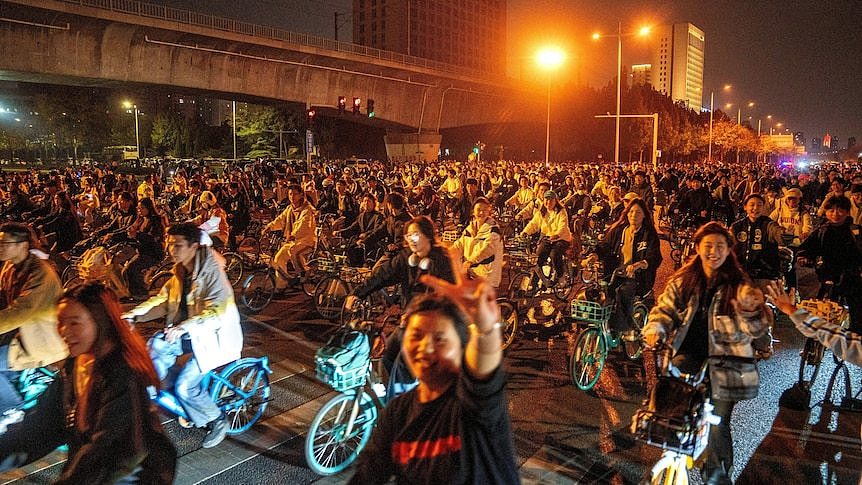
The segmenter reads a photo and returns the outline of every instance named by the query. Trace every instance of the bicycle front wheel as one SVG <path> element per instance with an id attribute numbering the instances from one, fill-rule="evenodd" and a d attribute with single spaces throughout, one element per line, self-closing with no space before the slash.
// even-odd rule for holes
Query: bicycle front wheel
<path id="1" fill-rule="evenodd" d="M 800 361 L 798 382 L 801 388 L 806 391 L 810 391 L 819 373 L 825 348 L 819 342 L 812 338 L 807 338 L 800 354 Z"/>
<path id="2" fill-rule="evenodd" d="M 501 329 L 502 339 L 502 347 L 504 350 L 510 346 L 514 341 L 519 329 L 519 317 L 516 306 L 511 301 L 504 299 L 498 299 L 498 304 L 501 314 L 501 321 L 504 325 Z"/>
<path id="3" fill-rule="evenodd" d="M 240 294 L 241 303 L 250 311 L 256 313 L 262 311 L 273 299 L 276 289 L 275 279 L 271 270 L 259 270 L 250 274 L 243 283 Z"/>
<path id="4" fill-rule="evenodd" d="M 264 367 L 254 360 L 249 360 L 245 362 L 240 362 L 234 367 L 228 370 L 226 374 L 220 377 L 225 380 L 217 379 L 212 393 L 215 402 L 225 415 L 228 425 L 228 434 L 239 434 L 249 429 L 260 419 L 268 404 L 271 391 L 268 373 Z"/>
<path id="5" fill-rule="evenodd" d="M 598 328 L 588 328 L 579 335 L 570 363 L 571 380 L 580 390 L 587 391 L 592 389 L 599 379 L 607 356 L 607 343 L 604 335 Z"/>
<path id="6" fill-rule="evenodd" d="M 304 449 L 306 461 L 310 468 L 319 475 L 332 475 L 343 470 L 353 463 L 368 441 L 377 419 L 377 409 L 370 395 L 361 388 L 348 393 L 340 394 L 325 403 L 313 419 L 306 437 Z"/>
<path id="7" fill-rule="evenodd" d="M 225 259 L 225 272 L 232 287 L 235 287 L 241 283 L 244 270 L 242 256 L 236 252 L 226 252 L 222 255 Z"/>

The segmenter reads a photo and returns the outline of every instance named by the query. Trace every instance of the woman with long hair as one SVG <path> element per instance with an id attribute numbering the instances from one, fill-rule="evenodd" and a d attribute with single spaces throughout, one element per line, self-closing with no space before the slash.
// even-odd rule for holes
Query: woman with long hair
<path id="1" fill-rule="evenodd" d="M 0 436 L 0 470 L 18 467 L 38 459 L 63 444 L 69 445 L 68 458 L 57 484 L 97 484 L 128 483 L 169 484 L 173 480 L 176 463 L 176 451 L 162 430 L 158 415 L 151 406 L 148 386 L 157 387 L 159 383 L 143 339 L 133 331 L 121 317 L 121 309 L 116 295 L 100 283 L 91 282 L 69 289 L 60 299 L 58 305 L 58 329 L 69 349 L 69 356 L 57 378 L 40 398 L 34 410 L 26 415 L 23 421 Z"/>
<path id="2" fill-rule="evenodd" d="M 772 314 L 765 305 L 762 291 L 755 286 L 741 267 L 733 251 L 733 237 L 725 226 L 714 221 L 701 226 L 693 236 L 698 256 L 691 259 L 670 278 L 664 292 L 651 312 L 642 334 L 647 347 L 655 347 L 661 341 L 666 341 L 672 352 L 673 365 L 685 373 L 697 373 L 709 358 L 728 355 L 722 343 L 733 340 L 737 344 L 736 352 L 768 356 L 771 352 L 771 334 Z M 711 428 L 703 471 L 704 483 L 730 483 L 733 463 L 733 452 L 730 423 L 730 418 L 737 399 L 720 398 L 717 379 L 711 379 L 710 388 L 715 414 L 721 417 L 721 423 Z"/>
<path id="3" fill-rule="evenodd" d="M 656 277 L 656 271 L 662 260 L 659 238 L 649 209 L 643 199 L 635 198 L 628 204 L 619 217 L 612 225 L 596 248 L 596 255 L 590 258 L 594 260 L 598 258 L 602 260 L 606 273 L 610 274 L 615 272 L 617 276 L 614 280 L 616 293 L 614 314 L 611 323 L 612 329 L 618 332 L 624 332 L 632 330 L 633 303 L 636 296 L 647 294 L 653 287 Z"/>
<path id="4" fill-rule="evenodd" d="M 133 300 L 145 300 L 148 296 L 148 289 L 145 282 L 144 275 L 145 270 L 155 265 L 164 258 L 164 238 L 165 228 L 163 218 L 150 198 L 143 198 L 138 201 L 137 210 L 137 218 L 130 227 L 127 234 L 129 238 L 137 241 L 137 254 L 129 263 L 123 271 L 129 286 L 129 291 Z"/>

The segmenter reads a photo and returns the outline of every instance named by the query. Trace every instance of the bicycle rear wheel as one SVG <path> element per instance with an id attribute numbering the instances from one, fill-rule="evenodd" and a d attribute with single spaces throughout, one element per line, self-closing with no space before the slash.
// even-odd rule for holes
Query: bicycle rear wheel
<path id="1" fill-rule="evenodd" d="M 806 391 L 810 391 L 819 373 L 825 348 L 814 339 L 807 338 L 800 354 L 800 361 L 798 381 L 801 388 Z"/>
<path id="2" fill-rule="evenodd" d="M 275 277 L 271 270 L 257 270 L 250 274 L 243 283 L 240 294 L 240 302 L 249 310 L 256 313 L 262 311 L 273 299 L 276 289 Z"/>
<path id="3" fill-rule="evenodd" d="M 353 463 L 368 441 L 377 418 L 377 409 L 370 395 L 361 388 L 343 394 L 339 394 L 323 405 L 314 418 L 309 428 L 304 447 L 306 462 L 313 471 L 320 475 L 330 475 L 340 472 Z"/>
<path id="4" fill-rule="evenodd" d="M 339 318 L 344 301 L 350 291 L 346 282 L 338 277 L 329 277 L 320 281 L 315 289 L 314 296 L 315 307 L 320 315 L 325 319 L 333 321 Z"/>
<path id="5" fill-rule="evenodd" d="M 216 378 L 212 394 L 214 401 L 224 414 L 228 424 L 228 434 L 239 434 L 249 429 L 260 419 L 268 404 L 271 391 L 268 372 L 256 359 L 243 359 L 221 376 L 226 382 Z"/>
<path id="6" fill-rule="evenodd" d="M 591 390 L 599 380 L 607 354 L 607 343 L 604 335 L 598 328 L 586 328 L 579 336 L 570 362 L 571 381 L 579 388 L 584 391 Z"/>

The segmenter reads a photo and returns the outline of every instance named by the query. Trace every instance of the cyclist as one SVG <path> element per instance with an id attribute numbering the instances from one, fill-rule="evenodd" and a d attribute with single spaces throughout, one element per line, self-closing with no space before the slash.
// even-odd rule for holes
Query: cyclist
<path id="1" fill-rule="evenodd" d="M 237 237 L 244 234 L 251 222 L 250 207 L 250 202 L 246 194 L 240 190 L 240 183 L 237 181 L 232 181 L 228 185 L 226 201 L 225 205 L 229 227 L 227 245 L 230 251 L 235 251 L 237 248 Z"/>
<path id="2" fill-rule="evenodd" d="M 69 346 L 70 356 L 66 361 L 62 372 L 39 399 L 34 410 L 27 415 L 22 423 L 0 435 L 0 471 L 31 463 L 66 443 L 69 447 L 68 456 L 57 484 L 95 484 L 120 483 L 173 484 L 176 462 L 176 450 L 162 428 L 159 415 L 151 406 L 146 386 L 158 386 L 158 380 L 144 342 L 120 317 L 120 306 L 115 294 L 100 283 L 90 282 L 71 289 L 61 298 L 57 309 L 59 329 Z"/>
<path id="3" fill-rule="evenodd" d="M 134 196 L 127 191 L 121 191 L 117 196 L 116 204 L 112 211 L 110 222 L 100 230 L 94 233 L 93 238 L 100 239 L 103 244 L 106 244 L 114 238 L 126 232 L 137 216 L 134 204 Z"/>
<path id="4" fill-rule="evenodd" d="M 684 217 L 690 221 L 692 226 L 699 226 L 709 220 L 709 213 L 712 207 L 712 198 L 710 194 L 703 185 L 703 177 L 700 175 L 694 175 L 689 179 L 690 189 L 681 196 L 677 205 L 677 209 Z"/>
<path id="5" fill-rule="evenodd" d="M 708 358 L 721 353 L 713 333 L 720 330 L 734 334 L 734 339 L 745 336 L 740 342 L 740 350 L 767 355 L 771 352 L 771 313 L 764 304 L 763 293 L 751 281 L 741 268 L 733 252 L 733 237 L 725 227 L 717 222 L 709 222 L 699 228 L 693 237 L 698 257 L 693 258 L 672 276 L 663 293 L 651 311 L 643 331 L 644 342 L 649 347 L 656 347 L 660 341 L 668 341 L 673 352 L 673 364 L 684 373 L 697 373 Z M 713 399 L 714 413 L 721 417 L 721 423 L 711 428 L 703 470 L 704 482 L 710 484 L 730 483 L 733 463 L 733 452 L 730 419 L 736 401 Z M 717 382 L 711 382 L 711 392 L 715 393 Z"/>
<path id="6" fill-rule="evenodd" d="M 611 328 L 616 332 L 628 332 L 632 330 L 633 303 L 636 296 L 646 294 L 652 290 L 656 277 L 656 272 L 662 260 L 660 241 L 648 208 L 644 200 L 635 197 L 627 206 L 620 218 L 610 227 L 602 240 L 596 247 L 596 252 L 587 260 L 593 262 L 600 258 L 606 271 L 616 271 L 620 277 L 615 288 L 615 306 Z"/>
<path id="7" fill-rule="evenodd" d="M 155 265 L 164 258 L 164 250 L 163 246 L 164 230 L 162 217 L 158 213 L 151 199 L 146 198 L 139 200 L 137 209 L 138 217 L 128 230 L 127 236 L 131 239 L 137 241 L 137 255 L 130 260 L 128 264 L 123 270 L 123 274 L 126 279 L 132 300 L 142 301 L 148 297 L 148 289 L 144 280 L 144 272 L 149 268 Z"/>
<path id="8" fill-rule="evenodd" d="M 554 191 L 549 190 L 544 193 L 544 202 L 542 207 L 536 211 L 528 224 L 521 232 L 521 238 L 539 232 L 542 237 L 537 250 L 537 267 L 542 268 L 550 257 L 552 266 L 555 272 L 555 279 L 563 274 L 563 255 L 572 243 L 572 237 L 569 227 L 567 211 L 559 202 Z M 533 280 L 537 279 L 539 274 L 543 274 L 540 270 L 534 273 Z M 538 281 L 532 281 L 534 287 Z M 556 280 L 549 283 L 555 284 Z"/>
<path id="9" fill-rule="evenodd" d="M 167 242 L 168 250 L 175 264 L 172 276 L 158 294 L 122 316 L 136 323 L 165 317 L 165 330 L 155 335 L 148 343 L 151 357 L 160 380 L 164 380 L 182 355 L 190 357 L 181 367 L 174 383 L 168 384 L 194 424 L 209 429 L 201 445 L 206 448 L 214 447 L 224 439 L 228 426 L 220 410 L 208 395 L 201 382 L 207 372 L 240 358 L 243 338 L 239 314 L 234 301 L 233 291 L 224 270 L 224 259 L 212 248 L 200 244 L 201 230 L 192 223 L 179 223 L 169 228 Z"/>
<path id="10" fill-rule="evenodd" d="M 227 240 L 230 229 L 228 225 L 226 212 L 220 205 L 216 196 L 211 192 L 207 190 L 202 192 L 199 197 L 199 211 L 197 216 L 191 221 L 207 233 L 212 240 L 214 248 L 219 248 L 223 247 Z"/>
<path id="11" fill-rule="evenodd" d="M 282 231 L 284 238 L 282 246 L 275 255 L 272 262 L 277 271 L 277 287 L 282 290 L 288 285 L 295 285 L 299 283 L 299 275 L 305 268 L 305 263 L 302 259 L 304 249 L 313 248 L 316 244 L 316 209 L 306 201 L 304 192 L 299 185 L 291 185 L 288 191 L 288 197 L 291 203 L 276 218 L 264 227 L 263 233 L 271 231 Z M 295 274 L 289 271 L 287 266 L 288 260 L 292 263 Z M 282 275 L 289 277 L 286 282 Z"/>
<path id="12" fill-rule="evenodd" d="M 375 209 L 377 201 L 376 197 L 372 192 L 367 192 L 362 195 L 360 202 L 360 211 L 352 224 L 337 232 L 346 238 L 351 238 L 355 237 L 356 246 L 364 247 L 364 256 L 360 258 L 364 264 L 365 255 L 369 255 L 376 254 L 379 247 L 383 232 L 385 231 L 385 221 L 383 215 Z M 349 247 L 347 252 L 350 253 L 353 247 Z"/>
<path id="13" fill-rule="evenodd" d="M 762 213 L 765 202 L 764 197 L 757 193 L 752 193 L 745 198 L 743 206 L 746 216 L 733 224 L 730 229 L 735 239 L 734 252 L 743 268 L 759 287 L 763 288 L 767 281 L 778 280 L 781 276 L 779 246 L 782 242 L 783 228 L 777 223 Z"/>
<path id="14" fill-rule="evenodd" d="M 504 261 L 504 248 L 498 225 L 492 215 L 493 208 L 489 200 L 481 196 L 473 205 L 473 218 L 463 233 L 453 244 L 453 248 L 458 251 L 462 258 L 462 266 L 466 274 L 471 278 L 480 277 L 493 287 L 497 289 L 502 278 L 502 268 Z"/>
<path id="15" fill-rule="evenodd" d="M 67 354 L 66 347 L 57 331 L 56 324 L 55 304 L 62 292 L 60 280 L 46 256 L 38 250 L 34 233 L 25 224 L 5 223 L 0 228 L 0 318 L 0 414 L 15 409 L 21 402 L 20 396 L 9 381 L 21 370 L 43 366 L 62 360 Z"/>
<path id="16" fill-rule="evenodd" d="M 495 484 L 512 484 L 519 483 L 505 392 L 505 374 L 502 364 L 500 311 L 496 304 L 494 290 L 480 279 L 470 281 L 462 271 L 456 271 L 455 285 L 427 276 L 422 279 L 444 296 L 419 297 L 405 311 L 406 328 L 402 351 L 408 367 L 420 382 L 417 388 L 398 397 L 386 406 L 373 433 L 367 449 L 360 456 L 351 484 L 387 484 L 395 474 L 398 483 L 432 483 L 443 479 L 448 483 Z"/>
<path id="17" fill-rule="evenodd" d="M 833 281 L 836 295 L 844 298 L 849 308 L 850 318 L 850 330 L 862 334 L 862 279 L 860 272 L 862 265 L 862 229 L 852 223 L 849 216 L 850 210 L 850 201 L 847 197 L 831 195 L 823 203 L 827 220 L 801 244 L 797 253 L 797 262 L 804 266 L 810 262 L 815 264 L 815 271 L 820 282 Z"/>
<path id="18" fill-rule="evenodd" d="M 770 217 L 784 228 L 784 241 L 786 245 L 796 251 L 803 240 L 807 238 L 812 230 L 811 216 L 802 204 L 803 192 L 799 188 L 793 187 L 785 191 L 783 202 L 772 213 Z M 790 288 L 797 288 L 796 264 L 793 264 L 788 272 L 784 273 L 786 285 Z"/>
<path id="19" fill-rule="evenodd" d="M 519 178 L 519 187 L 516 192 L 507 199 L 506 199 L 505 204 L 509 206 L 513 206 L 518 212 L 525 207 L 535 199 L 535 195 L 530 185 L 530 179 L 524 175 Z"/>

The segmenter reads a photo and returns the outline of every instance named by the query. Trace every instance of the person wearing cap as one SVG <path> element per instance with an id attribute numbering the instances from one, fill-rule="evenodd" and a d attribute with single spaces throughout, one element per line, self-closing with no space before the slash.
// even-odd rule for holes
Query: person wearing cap
<path id="1" fill-rule="evenodd" d="M 788 245 L 798 247 L 802 240 L 808 237 L 812 230 L 811 217 L 802 204 L 803 193 L 801 189 L 797 187 L 793 187 L 786 190 L 781 203 L 770 213 L 770 218 L 779 224 L 784 230 L 786 236 L 794 236 Z"/>
<path id="2" fill-rule="evenodd" d="M 783 227 L 762 213 L 765 201 L 762 195 L 753 192 L 745 198 L 743 206 L 745 216 L 734 223 L 730 229 L 736 241 L 734 251 L 737 256 L 742 267 L 760 288 L 764 287 L 767 281 L 778 280 L 782 274 L 779 247 L 782 243 Z"/>
<path id="3" fill-rule="evenodd" d="M 227 214 L 220 205 L 215 195 L 209 191 L 203 191 L 199 197 L 199 211 L 197 216 L 190 221 L 195 224 L 209 235 L 213 242 L 214 248 L 222 247 L 227 241 L 228 235 L 230 230 L 227 219 Z"/>
<path id="4" fill-rule="evenodd" d="M 557 278 L 563 273 L 563 255 L 570 246 L 572 241 L 572 235 L 570 231 L 567 211 L 559 202 L 556 193 L 548 189 L 544 194 L 544 204 L 539 210 L 535 211 L 531 220 L 521 232 L 521 236 L 525 237 L 538 232 L 542 237 L 537 252 L 537 268 L 543 267 L 550 257 Z"/>

